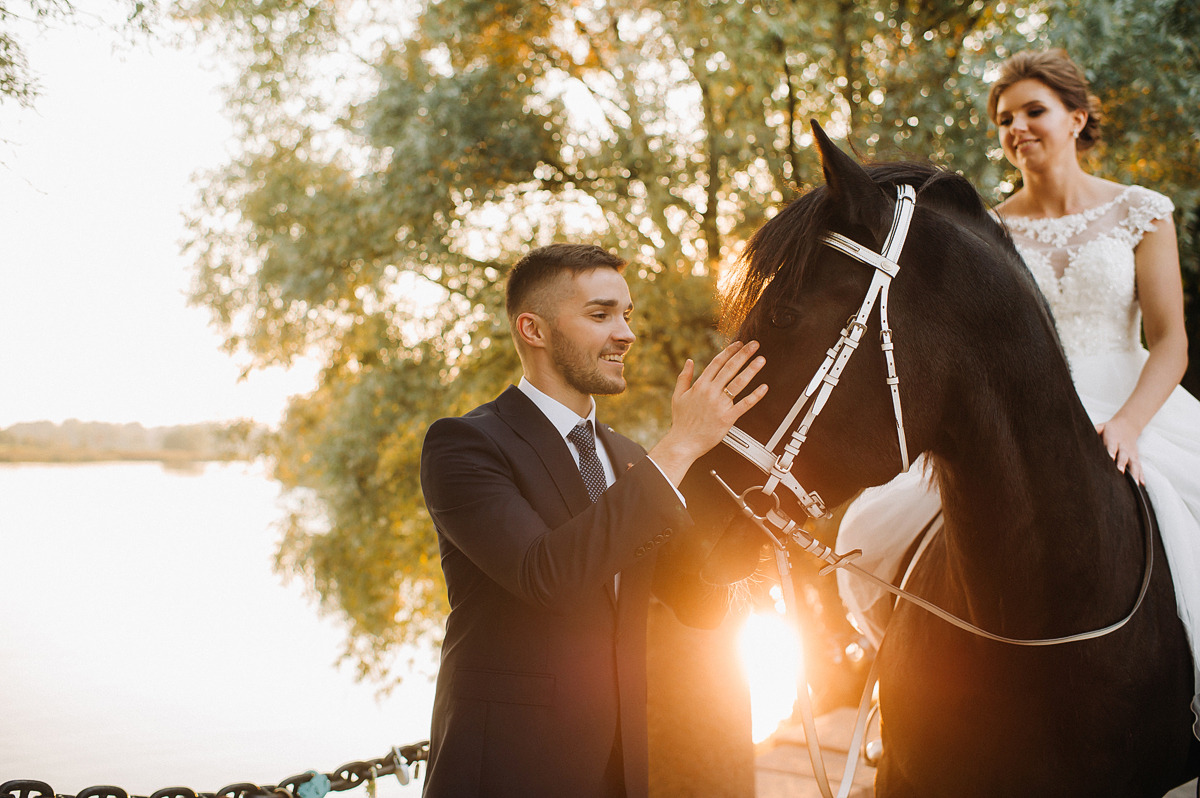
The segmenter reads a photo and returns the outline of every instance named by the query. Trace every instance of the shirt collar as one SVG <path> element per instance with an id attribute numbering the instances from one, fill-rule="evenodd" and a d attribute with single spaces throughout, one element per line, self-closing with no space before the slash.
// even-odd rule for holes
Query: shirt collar
<path id="1" fill-rule="evenodd" d="M 523 376 L 517 386 L 539 409 L 551 423 L 561 436 L 565 439 L 568 433 L 584 419 L 590 420 L 594 430 L 595 426 L 596 403 L 592 398 L 588 415 L 582 418 L 572 410 L 536 387 Z"/>

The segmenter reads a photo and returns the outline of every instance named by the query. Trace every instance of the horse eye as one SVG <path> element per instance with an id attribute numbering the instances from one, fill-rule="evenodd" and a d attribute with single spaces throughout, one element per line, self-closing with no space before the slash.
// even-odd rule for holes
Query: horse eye
<path id="1" fill-rule="evenodd" d="M 778 328 L 786 328 L 792 326 L 797 320 L 797 315 L 795 311 L 788 307 L 782 307 L 774 310 L 769 319 L 771 325 Z"/>

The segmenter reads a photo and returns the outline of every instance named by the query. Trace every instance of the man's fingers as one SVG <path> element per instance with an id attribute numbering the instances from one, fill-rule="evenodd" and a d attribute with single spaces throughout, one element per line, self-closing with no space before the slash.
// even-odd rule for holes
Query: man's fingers
<path id="1" fill-rule="evenodd" d="M 729 382 L 744 366 L 758 348 L 758 343 L 753 341 L 746 343 L 735 341 L 718 353 L 703 371 L 697 380 L 697 384 L 704 382 L 711 382 L 720 387 L 725 387 Z"/>
<path id="2" fill-rule="evenodd" d="M 702 371 L 697 381 L 706 380 L 715 380 L 718 373 L 735 357 L 745 348 L 746 344 L 740 341 L 734 341 L 727 346 L 716 355 Z"/>
<path id="3" fill-rule="evenodd" d="M 714 375 L 714 380 L 722 387 L 728 386 L 743 370 L 759 348 L 758 342 L 752 341 L 747 343 L 734 353 L 729 358 Z M 737 391 L 730 390 L 736 395 Z"/>
<path id="4" fill-rule="evenodd" d="M 734 409 L 739 417 L 754 406 L 766 395 L 769 387 L 765 384 L 761 384 L 755 388 L 752 392 L 734 404 Z"/>
<path id="5" fill-rule="evenodd" d="M 732 398 L 736 398 L 750 383 L 765 364 L 765 358 L 759 356 L 750 361 L 747 365 L 734 375 L 732 379 L 725 385 L 725 389 Z"/>
<path id="6" fill-rule="evenodd" d="M 722 390 L 734 399 L 742 391 L 765 362 L 761 357 L 755 362 L 750 361 L 760 346 L 755 340 L 747 343 L 735 342 L 716 356 L 696 381 L 696 388 L 702 384 Z"/>
<path id="7" fill-rule="evenodd" d="M 691 382 L 694 370 L 694 362 L 691 358 L 687 358 L 683 368 L 677 377 L 677 383 L 675 389 L 675 395 L 677 396 L 686 391 L 691 387 Z"/>

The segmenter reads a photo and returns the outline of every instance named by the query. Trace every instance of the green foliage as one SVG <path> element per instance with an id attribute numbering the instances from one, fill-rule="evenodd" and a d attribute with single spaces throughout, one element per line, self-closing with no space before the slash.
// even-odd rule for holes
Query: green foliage
<path id="1" fill-rule="evenodd" d="M 387 671 L 386 648 L 417 636 L 435 634 L 445 609 L 444 589 L 438 576 L 438 552 L 420 496 L 419 453 L 425 427 L 445 411 L 432 387 L 439 385 L 439 361 L 422 346 L 402 357 L 392 357 L 392 342 L 366 367 L 343 363 L 327 370 L 321 385 L 312 395 L 295 401 L 269 450 L 275 462 L 275 478 L 306 502 L 297 504 L 287 518 L 277 560 L 283 570 L 303 575 L 326 605 L 341 612 L 351 624 L 349 649 L 363 675 L 382 677 Z M 404 625 L 395 620 L 403 612 Z"/>
<path id="2" fill-rule="evenodd" d="M 29 106 L 37 93 L 36 77 L 29 64 L 16 27 L 22 24 L 33 29 L 41 28 L 52 21 L 70 16 L 74 13 L 73 6 L 65 0 L 26 0 L 20 3 L 9 0 L 0 0 L 0 101 L 11 100 L 21 105 Z"/>
<path id="3" fill-rule="evenodd" d="M 532 180 L 540 164 L 554 162 L 557 150 L 554 140 L 555 116 L 561 118 L 562 109 L 554 104 L 541 110 L 530 81 L 514 82 L 498 64 L 480 63 L 451 74 L 439 74 L 414 48 L 389 54 L 380 68 L 382 84 L 379 94 L 366 106 L 366 132 L 371 145 L 387 159 L 381 190 L 388 199 L 388 210 L 403 226 L 405 239 L 412 244 L 436 246 L 453 233 L 456 219 L 451 210 L 477 203 L 502 202 L 513 188 Z"/>
<path id="4" fill-rule="evenodd" d="M 1101 163 L 1116 179 L 1156 186 L 1183 207 L 1194 208 L 1200 200 L 1200 123 L 1200 6 L 1175 0 L 1098 0 L 1090 3 L 1058 8 L 1062 20 L 1050 41 L 1079 54 L 1091 85 L 1103 103 L 1107 146 L 1100 155 Z"/>
<path id="5" fill-rule="evenodd" d="M 295 400 L 272 448 L 278 477 L 297 501 L 280 547 L 279 567 L 304 579 L 349 628 L 347 652 L 372 677 L 385 678 L 390 650 L 437 630 L 445 608 L 433 531 L 421 502 L 417 471 L 423 430 L 438 416 L 460 413 L 492 397 L 520 374 L 503 313 L 502 284 L 508 265 L 533 246 L 556 240 L 590 240 L 627 256 L 639 341 L 628 363 L 631 390 L 604 402 L 602 413 L 645 444 L 654 441 L 668 418 L 670 389 L 686 357 L 705 362 L 718 347 L 716 286 L 750 234 L 801 186 L 821 180 L 807 129 L 812 117 L 867 157 L 923 156 L 965 173 L 993 198 L 1014 179 L 1000 157 L 984 109 L 988 72 L 1013 50 L 1085 32 L 1076 56 L 1105 70 L 1116 62 L 1127 28 L 1093 31 L 1100 14 L 1078 0 L 1019 2 L 796 0 L 609 0 L 589 3 L 458 0 L 412 3 L 196 0 L 179 14 L 225 44 L 243 72 L 230 97 L 241 124 L 241 151 L 205 184 L 188 245 L 197 263 L 192 301 L 209 308 L 230 345 L 263 366 L 315 350 L 327 359 L 317 392 Z M 1187 57 L 1171 74 L 1170 102 L 1138 90 L 1157 74 L 1124 61 L 1109 83 L 1092 76 L 1122 106 L 1112 125 L 1120 167 L 1194 207 L 1197 178 L 1179 169 L 1185 156 L 1195 168 L 1195 13 L 1179 4 L 1105 1 L 1149 51 L 1160 38 Z M 1142 149 L 1126 135 L 1173 115 L 1168 137 Z"/>
<path id="6" fill-rule="evenodd" d="M 341 40 L 335 4 L 322 0 L 256 0 L 252 2 L 226 2 L 222 0 L 179 0 L 172 7 L 173 17 L 192 24 L 198 32 L 226 43 L 229 56 L 240 69 L 240 77 L 231 94 L 234 109 L 242 112 L 239 117 L 250 131 L 279 125 L 296 112 L 296 101 L 312 102 L 310 93 L 304 84 L 311 76 L 312 63 Z M 290 114 L 262 116 L 255 109 L 281 111 L 283 105 L 290 105 Z"/>
<path id="7" fill-rule="evenodd" d="M 1200 5 L 1180 0 L 1103 0 L 1075 5 L 1059 0 L 1054 6 L 1056 20 L 1060 20 L 1050 41 L 1078 54 L 1103 107 L 1105 144 L 1096 155 L 1106 174 L 1118 180 L 1151 186 L 1171 197 L 1175 202 L 1192 364 L 1183 382 L 1196 395 L 1200 391 L 1200 312 L 1200 134 Z"/>

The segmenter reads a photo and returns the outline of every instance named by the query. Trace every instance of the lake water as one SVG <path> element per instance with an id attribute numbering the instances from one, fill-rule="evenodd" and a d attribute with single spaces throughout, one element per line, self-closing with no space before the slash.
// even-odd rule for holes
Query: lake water
<path id="1" fill-rule="evenodd" d="M 298 583 L 287 585 L 272 570 L 280 492 L 258 465 L 209 463 L 190 472 L 168 470 L 156 463 L 0 466 L 0 779 L 42 779 L 61 794 L 73 794 L 90 785 L 116 785 L 143 796 L 168 785 L 212 792 L 234 782 L 272 783 L 312 769 L 326 774 L 345 762 L 383 757 L 391 748 L 428 738 L 434 655 L 415 651 L 416 671 L 386 697 L 377 698 L 378 685 L 356 682 L 351 668 L 336 666 L 344 633 L 335 620 L 321 617 Z M 379 796 L 419 796 L 419 782 L 403 789 L 389 776 L 379 780 Z"/>

